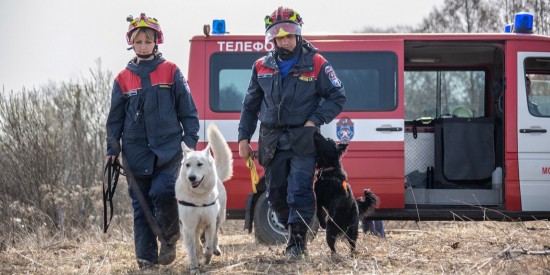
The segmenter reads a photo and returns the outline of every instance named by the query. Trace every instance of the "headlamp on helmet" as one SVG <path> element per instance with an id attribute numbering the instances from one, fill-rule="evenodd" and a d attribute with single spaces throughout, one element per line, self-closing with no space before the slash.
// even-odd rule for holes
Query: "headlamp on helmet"
<path id="1" fill-rule="evenodd" d="M 128 45 L 132 45 L 131 38 L 133 32 L 139 28 L 150 28 L 155 30 L 157 39 L 156 44 L 163 44 L 163 34 L 159 24 L 158 23 L 157 19 L 150 17 L 146 17 L 145 13 L 141 13 L 140 17 L 134 19 L 132 15 L 128 16 L 126 20 L 130 23 L 126 36 Z"/>

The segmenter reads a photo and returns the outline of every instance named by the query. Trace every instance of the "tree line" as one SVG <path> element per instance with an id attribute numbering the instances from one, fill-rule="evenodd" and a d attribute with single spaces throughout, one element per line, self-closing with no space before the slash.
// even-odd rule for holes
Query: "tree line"
<path id="1" fill-rule="evenodd" d="M 550 0 L 445 0 L 442 6 L 438 7 L 434 7 L 427 17 L 417 26 L 393 26 L 385 29 L 381 29 L 366 27 L 358 32 L 369 32 L 380 33 L 385 32 L 398 33 L 402 32 L 425 33 L 503 33 L 505 25 L 513 23 L 515 15 L 520 12 L 530 12 L 534 17 L 533 28 L 534 34 L 550 35 Z"/>

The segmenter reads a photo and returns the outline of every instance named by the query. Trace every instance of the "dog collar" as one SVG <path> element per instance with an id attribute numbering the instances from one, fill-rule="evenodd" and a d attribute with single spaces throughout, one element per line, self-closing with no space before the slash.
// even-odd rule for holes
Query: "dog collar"
<path id="1" fill-rule="evenodd" d="M 335 167 L 327 167 L 323 168 L 319 168 L 317 175 L 317 178 L 322 178 L 324 172 L 332 171 L 333 170 L 337 168 Z"/>
<path id="2" fill-rule="evenodd" d="M 178 203 L 184 206 L 199 207 L 205 207 L 213 205 L 217 202 L 217 197 L 212 203 L 200 205 L 195 205 L 195 204 L 180 200 L 178 200 Z"/>

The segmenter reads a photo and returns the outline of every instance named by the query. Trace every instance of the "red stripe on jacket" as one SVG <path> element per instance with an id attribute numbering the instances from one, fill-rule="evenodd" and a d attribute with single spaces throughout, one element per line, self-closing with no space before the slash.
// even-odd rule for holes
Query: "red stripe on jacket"
<path id="1" fill-rule="evenodd" d="M 170 84 L 170 85 L 174 83 L 174 75 L 178 67 L 174 63 L 167 61 L 165 61 L 158 65 L 154 71 L 150 73 L 151 84 L 152 86 L 160 84 Z M 142 88 L 141 78 L 128 69 L 124 69 L 116 78 L 116 80 L 119 85 L 121 89 L 124 95 L 130 91 L 138 90 Z"/>
<path id="2" fill-rule="evenodd" d="M 138 90 L 142 88 L 141 83 L 141 78 L 129 70 L 125 69 L 121 72 L 120 72 L 116 78 L 116 81 L 119 85 L 121 89 L 123 94 L 125 94 L 129 92 L 129 91 Z"/>
<path id="3" fill-rule="evenodd" d="M 150 74 L 151 84 L 152 86 L 160 84 L 173 84 L 174 82 L 174 75 L 177 69 L 177 67 L 174 63 L 167 61 L 162 62 L 164 63 L 159 64 L 157 68 Z"/>
<path id="4" fill-rule="evenodd" d="M 300 74 L 303 76 L 308 77 L 312 77 L 316 79 L 322 67 L 326 62 L 326 59 L 321 55 L 317 53 L 315 53 L 313 57 L 314 68 L 313 72 L 304 72 Z M 274 74 L 275 70 L 271 68 L 262 65 L 262 64 L 266 57 L 265 56 L 261 58 L 256 62 L 256 70 L 258 75 L 267 74 Z"/>
<path id="5" fill-rule="evenodd" d="M 269 74 L 273 74 L 276 72 L 275 69 L 273 69 L 263 65 L 263 63 L 266 57 L 265 56 L 261 58 L 256 62 L 256 70 L 258 75 Z"/>

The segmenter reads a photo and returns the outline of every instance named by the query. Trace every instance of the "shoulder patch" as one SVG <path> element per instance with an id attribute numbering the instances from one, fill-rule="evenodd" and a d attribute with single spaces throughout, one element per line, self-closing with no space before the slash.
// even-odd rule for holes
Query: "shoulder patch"
<path id="1" fill-rule="evenodd" d="M 325 73 L 334 87 L 339 88 L 341 87 L 341 82 L 336 75 L 336 74 L 333 69 L 332 66 L 326 66 L 325 69 Z"/>
<path id="2" fill-rule="evenodd" d="M 190 95 L 191 93 L 191 91 L 187 81 L 181 72 L 180 73 L 183 81 L 184 87 L 184 88 Z"/>

